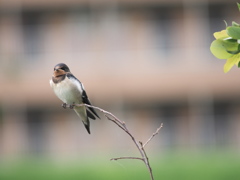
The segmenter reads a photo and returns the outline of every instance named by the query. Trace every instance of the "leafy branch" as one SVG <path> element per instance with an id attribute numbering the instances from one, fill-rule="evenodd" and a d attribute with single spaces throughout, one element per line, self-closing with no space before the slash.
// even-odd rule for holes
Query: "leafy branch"
<path id="1" fill-rule="evenodd" d="M 227 59 L 227 61 L 224 66 L 224 72 L 226 73 L 235 65 L 239 67 L 240 69 L 240 24 L 237 23 L 233 21 L 232 24 L 232 26 L 228 26 L 226 22 L 225 21 L 226 27 L 226 29 L 219 32 L 216 32 L 213 34 L 216 40 L 214 40 L 211 44 L 210 49 L 213 55 L 219 59 Z M 240 5 L 238 2 L 237 4 L 239 11 L 240 9 Z"/>
<path id="2" fill-rule="evenodd" d="M 153 137 L 157 135 L 162 127 L 163 127 L 163 123 L 161 123 L 160 127 L 156 130 L 148 140 L 144 143 L 140 141 L 136 140 L 136 139 L 129 130 L 126 125 L 124 121 L 122 121 L 115 116 L 113 114 L 98 107 L 86 104 L 76 104 L 72 105 L 67 105 L 64 107 L 71 108 L 72 110 L 73 106 L 81 107 L 79 106 L 84 106 L 93 108 L 98 110 L 103 113 L 106 118 L 114 123 L 125 132 L 129 135 L 137 148 L 141 156 L 142 157 L 124 157 L 112 158 L 111 160 L 130 159 L 134 159 L 143 161 L 147 168 L 149 172 L 151 180 L 155 180 L 154 179 L 151 166 L 150 165 L 148 157 L 144 148 L 153 138 Z"/>

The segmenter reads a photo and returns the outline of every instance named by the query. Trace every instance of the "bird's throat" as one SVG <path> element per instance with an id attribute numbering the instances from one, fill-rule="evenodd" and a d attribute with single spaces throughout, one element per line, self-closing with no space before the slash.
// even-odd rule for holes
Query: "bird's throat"
<path id="1" fill-rule="evenodd" d="M 54 76 L 52 77 L 52 81 L 56 84 L 64 80 L 66 76 L 66 74 L 61 74 L 63 75 Z"/>

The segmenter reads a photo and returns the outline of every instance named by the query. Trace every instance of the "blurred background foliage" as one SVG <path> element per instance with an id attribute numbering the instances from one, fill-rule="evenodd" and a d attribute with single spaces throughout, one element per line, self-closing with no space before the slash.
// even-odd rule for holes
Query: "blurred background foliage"
<path id="1" fill-rule="evenodd" d="M 32 159 L 19 162 L 14 161 L 14 164 L 1 166 L 0 173 L 0 179 L 9 180 L 19 179 L 17 180 L 34 179 L 38 180 L 47 179 L 55 180 L 78 179 L 97 179 L 101 180 L 106 179 L 114 179 L 118 180 L 127 179 L 135 179 L 144 180 L 149 179 L 149 175 L 145 166 L 142 162 L 133 160 L 119 161 L 108 161 L 107 157 L 95 157 L 93 158 L 87 158 L 70 161 L 64 163 L 55 162 L 44 159 L 45 160 L 34 160 Z M 219 179 L 217 180 L 237 179 L 240 177 L 239 166 L 239 158 L 235 158 L 235 154 L 227 153 L 207 153 L 199 155 L 189 153 L 185 153 L 169 153 L 164 155 L 164 157 L 159 158 L 159 155 L 150 155 L 155 179 L 169 179 L 190 180 L 194 179 L 199 180 L 205 179 L 206 180 Z"/>
<path id="2" fill-rule="evenodd" d="M 240 67 L 240 59 L 239 61 L 240 54 L 239 56 L 240 48 L 239 42 L 240 36 L 240 25 L 237 23 L 233 21 L 231 26 L 228 25 L 226 21 L 226 30 L 224 30 L 217 32 L 214 33 L 214 37 L 217 39 L 213 41 L 210 47 L 210 49 L 214 56 L 215 56 L 220 59 L 227 59 L 227 61 L 225 65 L 224 66 L 224 72 L 226 73 L 235 65 L 238 67 Z M 240 9 L 240 5 L 238 2 L 237 4 L 239 11 Z"/>
<path id="3" fill-rule="evenodd" d="M 73 74 L 83 83 L 93 104 L 111 112 L 126 123 L 137 139 L 145 142 L 162 122 L 164 126 L 159 133 L 146 148 L 156 179 L 239 179 L 240 120 L 240 98 L 239 69 L 233 68 L 227 75 L 222 72 L 223 61 L 218 60 L 209 52 L 209 47 L 214 38 L 211 34 L 225 28 L 224 22 L 239 22 L 239 13 L 234 0 L 197 1 L 193 0 L 151 0 L 147 1 L 137 0 L 128 1 L 106 0 L 95 1 L 55 0 L 48 1 L 44 0 L 2 0 L 0 4 L 0 164 L 0 179 L 131 179 L 149 179 L 148 174 L 143 163 L 136 161 L 108 161 L 114 157 L 136 155 L 136 150 L 131 141 L 116 125 L 104 119 L 91 121 L 91 136 L 87 133 L 77 116 L 71 109 L 63 110 L 61 104 L 50 88 L 49 83 L 55 64 L 63 62 L 69 66 Z"/>

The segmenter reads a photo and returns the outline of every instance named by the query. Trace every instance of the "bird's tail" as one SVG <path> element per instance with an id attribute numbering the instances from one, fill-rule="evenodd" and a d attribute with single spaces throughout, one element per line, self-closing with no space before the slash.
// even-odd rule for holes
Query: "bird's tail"
<path id="1" fill-rule="evenodd" d="M 87 114 L 86 108 L 84 107 L 74 107 L 74 110 L 81 119 L 85 127 L 89 134 L 90 134 L 90 124 Z"/>

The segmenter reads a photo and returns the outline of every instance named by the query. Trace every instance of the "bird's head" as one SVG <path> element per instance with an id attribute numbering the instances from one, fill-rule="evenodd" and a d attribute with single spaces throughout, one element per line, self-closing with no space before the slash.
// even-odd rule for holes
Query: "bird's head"
<path id="1" fill-rule="evenodd" d="M 69 72 L 70 72 L 70 70 L 67 65 L 63 63 L 61 63 L 57 64 L 54 68 L 54 72 L 53 75 L 56 77 L 63 75 L 64 75 Z"/>

